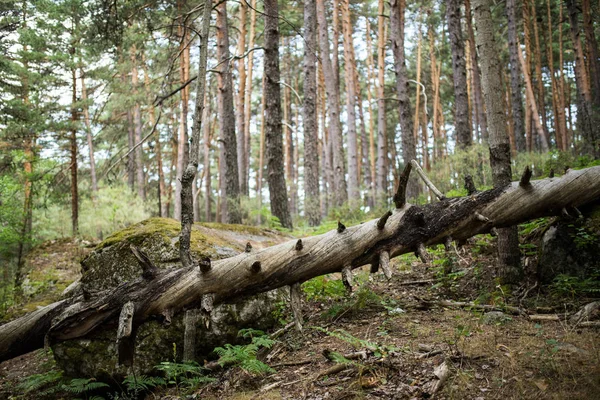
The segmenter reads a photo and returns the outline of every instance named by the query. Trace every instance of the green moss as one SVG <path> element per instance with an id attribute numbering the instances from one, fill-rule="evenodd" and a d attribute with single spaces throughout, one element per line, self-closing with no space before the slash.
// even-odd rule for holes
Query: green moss
<path id="1" fill-rule="evenodd" d="M 255 235 L 264 235 L 265 231 L 263 228 L 256 227 L 237 224 L 227 224 L 211 222 L 204 222 L 195 224 L 198 225 L 213 229 L 223 230 L 227 230 L 237 232 L 247 233 Z"/>

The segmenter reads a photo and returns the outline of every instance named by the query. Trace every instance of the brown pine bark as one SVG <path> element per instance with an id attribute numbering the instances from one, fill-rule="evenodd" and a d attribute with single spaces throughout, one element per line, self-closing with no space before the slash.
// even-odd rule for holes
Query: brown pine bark
<path id="1" fill-rule="evenodd" d="M 127 162 L 128 186 L 133 193 L 135 189 L 135 153 L 133 150 L 135 144 L 133 114 L 131 110 L 127 110 L 127 119 L 128 141 L 128 146 L 129 152 Z"/>
<path id="2" fill-rule="evenodd" d="M 487 116 L 489 127 L 489 139 L 490 161 L 494 186 L 496 188 L 507 188 L 512 180 L 510 149 L 509 139 L 505 129 L 505 117 L 502 97 L 504 92 L 500 78 L 501 74 L 501 68 L 498 49 L 494 36 L 495 29 L 491 14 L 492 0 L 474 0 L 474 13 L 477 26 L 477 46 L 479 50 L 482 74 L 482 79 Z M 504 283 L 517 283 L 522 276 L 523 272 L 520 262 L 520 251 L 518 245 L 518 235 L 516 226 L 509 226 L 498 229 L 498 238 L 499 274 Z"/>
<path id="3" fill-rule="evenodd" d="M 377 159 L 375 192 L 377 202 L 381 203 L 382 199 L 387 198 L 387 190 L 388 186 L 387 181 L 387 150 L 386 142 L 387 138 L 386 123 L 385 84 L 385 44 L 387 40 L 387 19 L 384 14 L 385 10 L 385 4 L 384 0 L 379 0 L 378 3 L 378 72 L 377 98 L 378 109 L 377 120 Z"/>
<path id="4" fill-rule="evenodd" d="M 404 165 L 408 165 L 412 159 L 416 159 L 416 145 L 413 130 L 412 114 L 409 94 L 408 81 L 404 50 L 404 24 L 405 0 L 392 0 L 390 4 L 391 41 L 394 58 L 394 67 L 396 75 L 396 88 L 399 107 L 402 144 L 402 156 Z M 407 194 L 408 198 L 413 198 L 418 195 L 419 189 L 416 179 L 410 179 L 407 188 Z"/>
<path id="5" fill-rule="evenodd" d="M 305 0 L 304 5 L 304 69 L 303 76 L 304 80 L 303 117 L 304 139 L 304 169 L 305 193 L 304 206 L 307 219 L 310 226 L 319 226 L 321 219 L 320 210 L 319 171 L 319 161 L 317 115 L 317 77 L 316 73 L 317 57 L 317 40 L 316 31 L 317 27 L 316 16 L 316 0 Z"/>
<path id="6" fill-rule="evenodd" d="M 575 74 L 578 97 L 578 104 L 577 123 L 578 129 L 582 135 L 582 143 L 581 147 L 583 152 L 596 156 L 599 154 L 597 139 L 593 126 L 592 96 L 590 82 L 587 71 L 579 24 L 579 8 L 576 0 L 567 0 L 566 2 L 569 18 L 572 44 L 575 54 Z"/>
<path id="7" fill-rule="evenodd" d="M 591 7 L 590 0 L 582 0 L 583 29 L 584 29 L 586 44 L 586 58 L 588 62 L 590 82 L 590 87 L 592 95 L 592 101 L 595 108 L 594 112 L 595 114 L 600 113 L 600 56 L 598 48 L 597 38 L 595 32 L 595 24 L 598 25 L 598 15 L 594 15 L 594 12 Z M 597 20 L 593 20 L 595 16 Z"/>
<path id="8" fill-rule="evenodd" d="M 354 69 L 356 62 L 354 58 L 354 46 L 352 36 L 353 31 L 349 6 L 349 0 L 341 0 L 341 7 L 343 34 L 343 47 L 345 62 L 345 69 L 346 106 L 347 118 L 346 122 L 347 130 L 347 154 L 348 176 L 348 196 L 351 204 L 354 208 L 360 204 L 356 201 L 360 201 L 359 186 L 358 150 L 357 143 L 356 100 L 357 90 L 355 78 Z"/>
<path id="9" fill-rule="evenodd" d="M 329 119 L 329 136 L 332 148 L 332 163 L 334 183 L 333 192 L 334 206 L 342 206 L 348 199 L 348 195 L 345 177 L 344 154 L 342 142 L 342 130 L 339 115 L 340 106 L 339 103 L 339 91 L 336 86 L 336 76 L 334 67 L 331 61 L 326 17 L 325 12 L 324 0 L 317 0 L 317 15 L 319 38 L 319 45 L 327 99 L 327 108 Z M 337 49 L 334 53 L 334 59 L 337 58 Z"/>
<path id="10" fill-rule="evenodd" d="M 254 52 L 250 52 L 247 57 L 248 59 L 248 63 L 246 73 L 246 78 L 244 102 L 244 127 L 245 153 L 243 154 L 244 170 L 245 176 L 241 176 L 241 181 L 245 182 L 248 187 L 244 194 L 249 194 L 249 178 L 251 147 L 250 120 L 251 120 L 252 102 L 253 66 L 254 62 Z M 252 0 L 250 15 L 250 25 L 248 49 L 253 49 L 254 47 L 256 30 L 256 0 Z"/>
<path id="11" fill-rule="evenodd" d="M 508 42 L 510 65 L 511 104 L 513 125 L 512 129 L 514 133 L 516 148 L 517 152 L 525 151 L 526 147 L 524 122 L 522 100 L 522 94 L 521 71 L 518 54 L 519 49 L 517 31 L 516 0 L 506 0 L 506 12 L 508 20 Z"/>
<path id="12" fill-rule="evenodd" d="M 454 90 L 454 108 L 455 130 L 455 137 L 457 145 L 460 149 L 464 149 L 472 145 L 472 133 L 469 124 L 469 111 L 465 59 L 464 42 L 462 34 L 460 8 L 461 0 L 448 0 L 446 3 L 446 15 L 448 23 L 448 35 L 449 33 L 452 52 L 452 59 Z"/>
<path id="13" fill-rule="evenodd" d="M 525 61 L 521 52 L 519 52 L 519 60 L 521 64 L 522 68 L 524 72 L 524 78 L 526 86 L 526 90 L 528 95 L 528 102 L 531 114 L 532 119 L 538 136 L 540 140 L 542 151 L 546 152 L 549 151 L 549 141 L 545 131 L 540 121 L 540 117 L 535 96 L 533 87 Z"/>
<path id="14" fill-rule="evenodd" d="M 220 66 L 220 71 L 217 76 L 218 82 L 218 105 L 220 140 L 220 150 L 223 157 L 219 179 L 223 182 L 221 186 L 221 217 L 223 222 L 232 223 L 242 223 L 239 196 L 239 178 L 236 135 L 235 128 L 235 116 L 233 104 L 233 89 L 230 62 L 228 25 L 226 1 L 224 1 L 217 6 L 217 56 Z"/>
<path id="15" fill-rule="evenodd" d="M 247 164 L 247 152 L 245 134 L 245 110 L 246 106 L 245 102 L 246 86 L 246 73 L 245 58 L 241 58 L 237 60 L 238 77 L 238 91 L 236 97 L 236 112 L 237 152 L 240 195 L 249 196 Z M 244 0 L 239 2 L 239 33 L 237 47 L 237 55 L 240 56 L 244 54 L 246 50 L 246 37 L 247 33 L 246 26 L 246 19 L 248 6 L 247 2 Z"/>
<path id="16" fill-rule="evenodd" d="M 371 24 L 369 18 L 366 18 L 366 40 L 367 58 L 366 60 L 368 72 L 368 78 L 366 87 L 367 95 L 369 118 L 369 151 L 368 155 L 369 159 L 369 170 L 370 174 L 369 181 L 365 181 L 369 190 L 369 202 L 370 208 L 374 206 L 376 198 L 376 161 L 375 138 L 375 118 L 373 108 L 374 103 L 371 87 L 374 83 L 375 79 L 375 72 L 373 54 L 373 50 L 371 34 Z M 359 106 L 361 103 L 359 100 Z"/>
<path id="17" fill-rule="evenodd" d="M 143 162 L 143 145 L 136 146 L 135 154 L 136 174 L 136 183 L 138 195 L 144 202 L 146 198 L 144 169 Z M 132 90 L 134 97 L 137 97 L 139 80 L 137 64 L 137 50 L 135 45 L 131 48 L 130 58 L 132 67 L 131 72 L 131 76 Z M 136 145 L 142 141 L 142 125 L 140 105 L 136 99 L 133 109 L 134 135 L 134 140 Z"/>
<path id="18" fill-rule="evenodd" d="M 95 160 L 93 140 L 92 135 L 87 92 L 87 88 L 85 82 L 85 73 L 83 68 L 81 66 L 80 71 L 81 97 L 84 120 L 86 131 L 86 138 L 89 152 L 88 155 L 90 159 L 90 170 L 92 194 L 92 200 L 97 195 L 98 189 Z"/>
<path id="19" fill-rule="evenodd" d="M 265 111 L 266 107 L 265 84 L 266 78 L 263 74 L 262 85 L 261 110 L 260 136 L 259 139 L 259 169 L 257 175 L 257 193 L 259 200 L 259 206 L 262 206 L 262 196 L 264 165 L 264 158 L 265 136 Z M 260 220 L 260 214 L 259 217 Z"/>
<path id="20" fill-rule="evenodd" d="M 279 52 L 278 46 L 279 40 L 279 17 L 277 0 L 265 0 L 265 10 L 269 10 L 265 16 L 264 70 L 265 82 L 265 137 L 267 164 L 267 171 L 269 188 L 271 213 L 276 216 L 283 227 L 292 229 L 292 221 L 289 209 L 286 185 L 284 174 L 281 110 L 280 83 Z"/>
<path id="21" fill-rule="evenodd" d="M 535 48 L 535 74 L 537 86 L 536 94 L 537 96 L 537 102 L 542 120 L 542 124 L 547 138 L 549 138 L 548 123 L 547 119 L 545 96 L 542 69 L 542 60 L 541 56 L 542 50 L 540 42 L 540 37 L 537 16 L 536 2 L 531 0 L 530 5 L 534 36 Z"/>
<path id="22" fill-rule="evenodd" d="M 465 16 L 470 54 L 472 67 L 473 95 L 474 112 L 483 142 L 487 142 L 488 138 L 487 119 L 485 114 L 485 110 L 481 85 L 481 75 L 475 43 L 475 38 L 472 21 L 472 16 L 470 0 L 465 0 Z"/>
<path id="23" fill-rule="evenodd" d="M 78 161 L 77 130 L 79 115 L 78 116 L 77 93 L 77 86 L 76 67 L 71 67 L 72 81 L 72 94 L 71 113 L 70 142 L 70 165 L 71 189 L 71 210 L 72 236 L 75 237 L 78 235 L 79 198 L 78 185 Z M 74 48 L 71 54 L 75 54 Z"/>
<path id="24" fill-rule="evenodd" d="M 203 162 L 204 178 L 205 202 L 204 212 L 205 216 L 205 221 L 210 222 L 212 221 L 212 184 L 211 161 L 211 144 L 212 134 L 211 136 L 213 122 L 209 119 L 212 114 L 212 102 L 210 99 L 210 90 L 209 94 L 206 98 L 206 108 L 205 110 L 206 114 L 205 123 L 203 126 L 204 133 L 203 146 L 203 152 L 204 158 Z"/>
<path id="25" fill-rule="evenodd" d="M 553 30 L 550 0 L 547 0 L 547 13 L 548 37 L 544 39 L 547 44 L 547 48 L 546 52 L 548 61 L 548 66 L 551 80 L 553 107 L 555 116 L 554 121 L 557 148 L 566 152 L 567 148 L 566 139 L 567 141 L 566 120 L 564 105 L 564 93 L 561 89 L 560 79 L 555 72 L 554 64 L 553 37 Z M 559 39 L 562 43 L 562 23 L 559 23 Z M 562 68 L 560 65 L 558 73 L 562 77 Z M 561 43 L 559 43 L 559 47 L 562 48 Z"/>

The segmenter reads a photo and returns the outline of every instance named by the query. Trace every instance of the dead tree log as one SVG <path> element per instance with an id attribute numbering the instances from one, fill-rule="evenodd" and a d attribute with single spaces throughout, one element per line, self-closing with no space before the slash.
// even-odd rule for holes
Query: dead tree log
<path id="1" fill-rule="evenodd" d="M 459 242 L 477 234 L 489 232 L 493 227 L 508 227 L 537 217 L 560 214 L 562 208 L 579 206 L 600 199 L 600 166 L 576 171 L 570 170 L 561 177 L 532 181 L 524 188 L 517 181 L 508 186 L 457 198 L 447 198 L 435 203 L 420 206 L 404 204 L 389 216 L 381 230 L 377 219 L 352 227 L 334 230 L 318 236 L 303 238 L 300 248 L 295 240 L 258 251 L 246 252 L 230 258 L 211 262 L 211 269 L 196 266 L 160 271 L 150 280 L 142 278 L 122 284 L 113 290 L 90 299 L 78 296 L 52 304 L 0 327 L 0 362 L 42 347 L 46 343 L 83 337 L 103 325 L 116 326 L 122 307 L 131 301 L 134 305 L 132 331 L 146 320 L 156 318 L 168 321 L 173 314 L 182 310 L 201 307 L 203 297 L 210 297 L 215 305 L 233 299 L 303 282 L 317 276 L 341 271 L 348 266 L 352 269 L 369 264 L 378 264 L 383 251 L 391 257 L 415 251 L 421 246 L 444 244 L 449 236 Z"/>

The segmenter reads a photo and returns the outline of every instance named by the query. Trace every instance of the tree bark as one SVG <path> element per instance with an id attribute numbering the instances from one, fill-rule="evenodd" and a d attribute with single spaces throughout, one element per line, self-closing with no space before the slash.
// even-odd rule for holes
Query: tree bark
<path id="1" fill-rule="evenodd" d="M 230 62 L 229 41 L 226 0 L 217 5 L 217 57 L 220 64 L 220 68 L 218 76 L 218 105 L 220 140 L 220 150 L 223 155 L 220 180 L 223 181 L 221 195 L 221 217 L 223 222 L 234 223 L 241 223 L 239 196 L 239 183 L 237 147 L 235 128 L 235 116 L 233 104 L 233 92 Z"/>
<path id="2" fill-rule="evenodd" d="M 316 65 L 317 61 L 316 12 L 316 0 L 306 0 L 304 4 L 304 88 L 303 111 L 304 146 L 304 165 L 305 195 L 304 206 L 307 219 L 310 226 L 319 226 L 321 219 L 320 210 L 318 134 L 317 121 L 317 86 Z"/>
<path id="3" fill-rule="evenodd" d="M 181 190 L 181 231 L 179 243 L 180 257 L 183 267 L 190 267 L 194 265 L 191 257 L 190 248 L 190 242 L 192 226 L 194 221 L 194 212 L 193 201 L 194 184 L 199 163 L 199 148 L 204 113 L 205 96 L 208 50 L 208 38 L 210 23 L 211 3 L 207 2 L 204 6 L 200 38 L 196 102 L 192 130 L 192 134 L 189 146 L 189 162 L 185 170 L 182 175 Z"/>
<path id="4" fill-rule="evenodd" d="M 484 94 L 489 131 L 489 144 L 490 158 L 494 187 L 500 189 L 510 184 L 511 180 L 510 148 L 509 139 L 505 129 L 505 118 L 502 95 L 504 92 L 502 87 L 500 62 L 498 50 L 494 37 L 494 26 L 491 15 L 492 0 L 474 0 L 474 7 L 475 17 L 477 24 L 477 45 L 480 55 Z M 502 280 L 506 283 L 516 283 L 521 277 L 523 272 L 520 263 L 520 251 L 518 245 L 518 235 L 516 226 L 505 225 L 498 229 L 498 248 L 500 275 Z M 523 186 L 523 190 L 529 190 L 530 186 Z M 482 215 L 487 216 L 484 212 Z"/>
<path id="5" fill-rule="evenodd" d="M 286 228 L 292 228 L 292 222 L 289 210 L 288 199 L 285 179 L 284 175 L 282 125 L 281 116 L 279 53 L 278 45 L 279 41 L 279 17 L 277 0 L 265 0 L 265 7 L 265 50 L 264 66 L 265 86 L 265 138 L 267 162 L 267 169 L 271 211 L 279 220 L 282 226 Z"/>
<path id="6" fill-rule="evenodd" d="M 381 200 L 388 197 L 387 188 L 387 178 L 386 159 L 387 161 L 386 140 L 387 135 L 386 128 L 386 115 L 385 92 L 385 48 L 387 28 L 387 19 L 384 14 L 385 10 L 385 4 L 384 0 L 379 0 L 378 5 L 378 73 L 377 98 L 378 109 L 377 120 L 377 161 L 375 190 L 377 203 L 381 203 Z"/>
<path id="7" fill-rule="evenodd" d="M 244 100 L 245 105 L 244 110 L 244 139 L 246 143 L 246 151 L 243 156 L 244 165 L 244 171 L 246 175 L 241 177 L 241 180 L 245 181 L 248 188 L 246 193 L 249 194 L 249 171 L 250 167 L 249 163 L 251 151 L 251 146 L 250 123 L 252 107 L 252 92 L 253 74 L 254 52 L 248 53 L 248 63 L 246 73 L 245 95 Z M 256 25 L 256 0 L 252 0 L 250 15 L 250 27 L 248 48 L 250 49 L 254 48 Z"/>
<path id="8" fill-rule="evenodd" d="M 486 117 L 482 91 L 481 86 L 481 75 L 475 43 L 475 38 L 472 21 L 472 16 L 470 0 L 465 0 L 465 16 L 470 52 L 471 62 L 472 66 L 473 94 L 475 109 L 474 111 L 483 142 L 487 142 L 488 138 L 487 118 Z"/>
<path id="9" fill-rule="evenodd" d="M 152 279 L 140 278 L 121 285 L 109 293 L 85 301 L 81 295 L 57 302 L 0 327 L 0 362 L 43 346 L 46 334 L 49 343 L 82 337 L 118 318 L 122 308 L 131 299 L 135 299 L 134 325 L 139 325 L 150 318 L 198 307 L 203 296 L 210 295 L 216 304 L 285 286 L 303 282 L 316 276 L 340 271 L 346 267 L 351 269 L 370 264 L 378 264 L 383 256 L 393 257 L 414 251 L 419 247 L 445 243 L 449 237 L 461 241 L 477 234 L 489 232 L 492 227 L 499 228 L 513 226 L 529 219 L 558 214 L 563 207 L 577 207 L 600 198 L 600 166 L 586 169 L 570 171 L 561 177 L 532 181 L 526 188 L 518 182 L 466 197 L 445 199 L 439 202 L 420 206 L 402 204 L 380 225 L 378 219 L 354 226 L 303 239 L 300 250 L 295 240 L 264 249 L 212 262 L 210 270 L 203 272 L 197 267 L 172 269 L 158 272 Z M 486 216 L 490 221 L 483 221 L 478 215 Z M 483 77 L 487 70 L 482 66 Z"/>
<path id="10" fill-rule="evenodd" d="M 342 206 L 348 199 L 348 195 L 345 177 L 344 156 L 342 141 L 342 131 L 339 114 L 340 107 L 339 102 L 339 91 L 336 86 L 336 79 L 335 70 L 331 63 L 329 42 L 327 30 L 327 24 L 325 12 L 324 0 L 317 0 L 317 15 L 319 34 L 319 45 L 327 99 L 327 108 L 329 119 L 329 137 L 332 148 L 332 163 L 334 183 L 333 191 L 334 193 L 334 206 Z"/>
<path id="11" fill-rule="evenodd" d="M 236 115 L 237 149 L 240 195 L 249 196 L 248 179 L 248 174 L 246 170 L 247 164 L 246 158 L 247 154 L 245 135 L 245 110 L 246 76 L 245 57 L 237 60 L 238 77 L 239 81 L 238 92 L 236 98 Z M 240 56 L 245 53 L 246 43 L 246 18 L 248 5 L 246 1 L 239 1 L 239 37 L 237 45 L 237 55 Z"/>
<path id="12" fill-rule="evenodd" d="M 179 127 L 179 135 L 177 151 L 178 156 L 177 160 L 175 204 L 174 211 L 174 219 L 181 220 L 181 182 L 184 171 L 188 163 L 189 152 L 188 133 L 188 125 L 187 121 L 189 102 L 189 86 L 185 86 L 181 91 L 181 101 Z M 187 27 L 181 25 L 184 23 L 182 21 L 178 29 L 181 37 L 180 54 L 180 81 L 182 85 L 189 79 L 189 33 Z"/>
<path id="13" fill-rule="evenodd" d="M 508 42 L 510 65 L 511 100 L 513 128 L 515 139 L 516 148 L 518 152 L 525 151 L 525 136 L 523 112 L 522 101 L 522 89 L 520 65 L 518 56 L 519 48 L 517 33 L 516 0 L 506 0 L 506 12 L 508 20 Z"/>
<path id="14" fill-rule="evenodd" d="M 137 99 L 138 85 L 139 81 L 137 63 L 137 55 L 136 46 L 133 46 L 131 52 L 130 57 L 132 65 L 131 74 L 132 91 L 133 95 L 136 99 L 133 110 L 134 134 L 134 140 L 136 145 L 142 141 L 142 125 L 140 105 Z M 144 202 L 146 198 L 145 185 L 145 180 L 143 164 L 143 146 L 141 145 L 136 147 L 135 153 L 136 173 L 136 183 L 138 195 Z"/>
<path id="15" fill-rule="evenodd" d="M 347 146 L 348 184 L 348 197 L 352 207 L 358 206 L 360 198 L 359 191 L 359 178 L 357 137 L 356 120 L 356 96 L 357 92 L 356 83 L 354 77 L 354 65 L 355 65 L 351 18 L 349 6 L 349 0 L 341 0 L 341 9 L 342 19 L 345 68 L 346 106 L 347 118 L 346 122 L 347 130 Z"/>
<path id="16" fill-rule="evenodd" d="M 413 134 L 413 125 L 408 83 L 408 78 L 405 59 L 404 48 L 404 24 L 405 0 L 392 0 L 390 7 L 391 41 L 394 58 L 394 68 L 396 75 L 396 87 L 399 106 L 401 134 L 402 140 L 402 156 L 404 165 L 408 165 L 412 159 L 416 159 L 416 145 L 415 138 Z M 410 179 L 407 189 L 407 197 L 412 198 L 417 197 L 419 189 L 416 179 Z"/>
<path id="17" fill-rule="evenodd" d="M 71 67 L 72 77 L 72 92 L 71 115 L 70 154 L 70 164 L 71 188 L 71 210 L 72 236 L 75 237 L 78 235 L 79 200 L 78 183 L 78 162 L 77 129 L 78 121 L 77 90 L 76 67 Z M 76 54 L 74 48 L 72 54 Z"/>
<path id="18" fill-rule="evenodd" d="M 462 35 L 460 10 L 461 0 L 448 0 L 446 3 L 446 15 L 448 23 L 448 31 L 450 38 L 452 53 L 453 79 L 454 85 L 455 136 L 457 145 L 460 149 L 464 149 L 472 145 L 472 135 L 469 120 L 469 109 L 467 89 L 464 42 Z"/>

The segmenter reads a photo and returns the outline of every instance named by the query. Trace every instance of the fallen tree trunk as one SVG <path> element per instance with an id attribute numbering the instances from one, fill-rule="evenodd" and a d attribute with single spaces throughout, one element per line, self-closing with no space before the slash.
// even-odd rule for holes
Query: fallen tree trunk
<path id="1" fill-rule="evenodd" d="M 211 263 L 206 259 L 192 266 L 164 271 L 154 271 L 150 265 L 147 272 L 139 279 L 122 284 L 113 290 L 90 299 L 79 296 L 55 303 L 0 327 L 0 362 L 42 347 L 46 343 L 83 337 L 105 323 L 117 324 L 123 307 L 130 301 L 134 304 L 133 316 L 126 332 L 131 332 L 131 340 L 135 339 L 136 327 L 151 318 L 159 318 L 168 323 L 173 314 L 184 309 L 201 308 L 205 314 L 210 313 L 213 305 L 233 299 L 303 282 L 317 276 L 342 271 L 347 285 L 351 286 L 351 269 L 370 264 L 376 266 L 392 257 L 411 252 L 423 252 L 425 246 L 447 243 L 449 239 L 461 241 L 478 234 L 488 232 L 493 228 L 511 226 L 537 217 L 560 214 L 563 209 L 582 205 L 600 198 L 600 166 L 583 170 L 569 171 L 560 177 L 529 182 L 529 176 L 502 188 L 476 193 L 466 197 L 443 199 L 436 203 L 420 206 L 405 204 L 402 184 L 394 199 L 397 209 L 381 218 L 348 228 L 340 223 L 338 229 L 321 235 L 288 242 L 258 251 L 250 249 L 240 255 Z"/>

